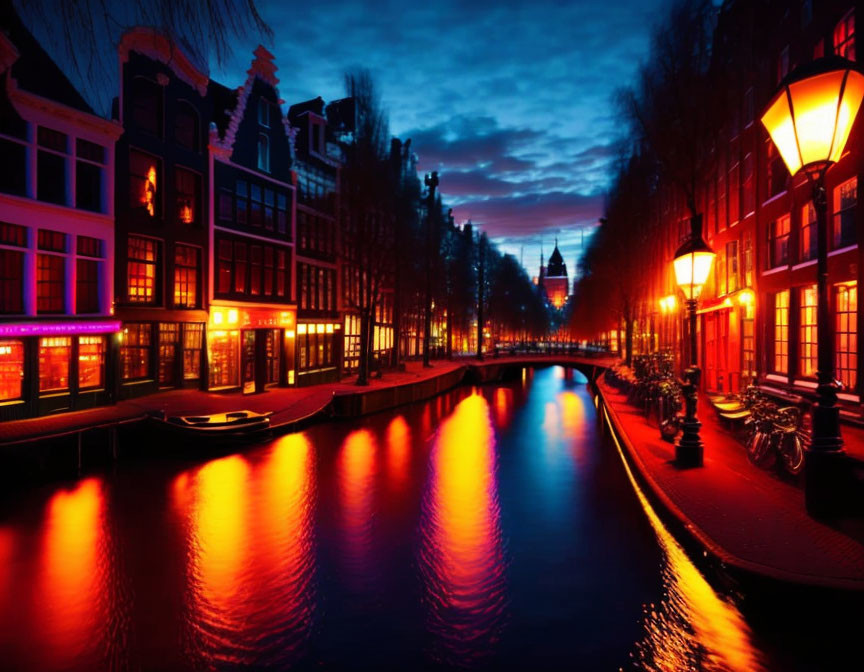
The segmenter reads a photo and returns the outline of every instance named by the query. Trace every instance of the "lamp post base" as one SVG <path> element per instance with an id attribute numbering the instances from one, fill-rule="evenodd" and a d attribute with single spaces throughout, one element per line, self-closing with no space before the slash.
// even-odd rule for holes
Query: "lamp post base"
<path id="1" fill-rule="evenodd" d="M 805 453 L 805 501 L 808 514 L 818 518 L 836 518 L 848 511 L 849 473 L 849 463 L 844 450 L 830 451 L 809 448 Z"/>
<path id="2" fill-rule="evenodd" d="M 686 384 L 682 388 L 685 406 L 685 415 L 682 425 L 682 435 L 676 446 L 676 465 L 680 468 L 690 468 L 703 466 L 704 445 L 700 436 L 701 423 L 697 417 L 697 392 L 701 372 L 697 366 L 692 366 L 685 371 Z"/>

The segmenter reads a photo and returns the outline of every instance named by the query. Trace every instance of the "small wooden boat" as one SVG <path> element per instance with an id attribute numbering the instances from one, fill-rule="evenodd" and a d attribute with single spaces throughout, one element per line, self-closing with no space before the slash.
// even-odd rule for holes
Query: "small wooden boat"
<path id="1" fill-rule="evenodd" d="M 272 412 L 261 413 L 243 410 L 218 414 L 162 417 L 153 416 L 155 421 L 162 427 L 169 430 L 173 433 L 191 437 L 205 437 L 209 439 L 246 440 L 260 437 L 269 431 Z"/>

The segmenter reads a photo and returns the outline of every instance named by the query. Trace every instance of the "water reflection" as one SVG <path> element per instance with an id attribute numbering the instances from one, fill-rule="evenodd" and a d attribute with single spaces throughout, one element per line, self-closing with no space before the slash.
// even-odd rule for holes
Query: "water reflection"
<path id="1" fill-rule="evenodd" d="M 406 488 L 410 474 L 411 448 L 411 430 L 403 415 L 398 415 L 390 421 L 386 429 L 387 461 L 387 483 L 389 488 L 397 493 L 401 492 Z"/>
<path id="2" fill-rule="evenodd" d="M 346 578 L 354 589 L 361 589 L 372 574 L 373 528 L 373 519 L 376 476 L 376 443 L 374 435 L 368 429 L 360 429 L 350 433 L 341 446 L 336 465 L 339 498 L 341 507 L 342 560 Z"/>
<path id="3" fill-rule="evenodd" d="M 688 672 L 692 670 L 704 670 L 708 672 L 760 672 L 765 670 L 758 652 L 752 644 L 750 630 L 742 615 L 733 604 L 716 593 L 662 523 L 636 481 L 621 453 L 622 463 L 664 553 L 666 561 L 663 571 L 664 599 L 660 604 L 646 609 L 644 639 L 635 646 L 639 669 L 661 672 Z M 622 449 L 613 433 L 613 439 L 620 454 Z"/>
<path id="4" fill-rule="evenodd" d="M 42 538 L 33 617 L 38 629 L 40 668 L 54 669 L 72 665 L 76 661 L 101 656 L 110 644 L 108 628 L 111 609 L 111 564 L 109 531 L 105 521 L 105 502 L 102 482 L 94 477 L 80 482 L 72 491 L 60 490 L 49 499 Z"/>
<path id="5" fill-rule="evenodd" d="M 506 604 L 504 566 L 495 467 L 495 443 L 486 400 L 478 394 L 473 394 L 460 402 L 441 427 L 432 452 L 430 481 L 424 498 L 420 560 L 428 607 L 429 628 L 435 639 L 433 654 L 447 663 L 464 665 L 493 653 L 504 620 Z"/>

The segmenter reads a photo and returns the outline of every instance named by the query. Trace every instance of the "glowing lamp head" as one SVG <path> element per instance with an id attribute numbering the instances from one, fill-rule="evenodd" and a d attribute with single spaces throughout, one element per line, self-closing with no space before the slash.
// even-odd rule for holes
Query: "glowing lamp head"
<path id="1" fill-rule="evenodd" d="M 693 217 L 691 236 L 676 251 L 673 263 L 676 278 L 676 282 L 688 300 L 694 300 L 698 298 L 709 275 L 715 254 L 702 238 L 701 233 L 701 216 Z"/>
<path id="2" fill-rule="evenodd" d="M 817 59 L 797 68 L 781 82 L 780 89 L 770 103 L 761 120 L 792 176 L 802 169 L 812 174 L 818 174 L 841 157 L 853 124 L 864 97 L 864 77 L 853 62 L 836 56 Z"/>

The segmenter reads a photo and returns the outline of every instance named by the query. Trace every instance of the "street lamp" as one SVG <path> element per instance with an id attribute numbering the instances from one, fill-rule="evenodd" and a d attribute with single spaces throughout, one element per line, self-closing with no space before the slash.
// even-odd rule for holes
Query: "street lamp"
<path id="1" fill-rule="evenodd" d="M 835 56 L 818 59 L 797 68 L 781 82 L 779 91 L 769 104 L 762 121 L 792 175 L 803 171 L 811 182 L 814 208 L 817 219 L 817 302 L 818 382 L 816 403 L 812 410 L 812 439 L 805 456 L 805 498 L 808 510 L 812 513 L 825 515 L 839 511 L 838 481 L 845 463 L 837 403 L 838 384 L 835 380 L 834 336 L 829 309 L 827 256 L 829 236 L 824 178 L 828 168 L 840 158 L 864 96 L 864 77 L 851 61 Z"/>
<path id="2" fill-rule="evenodd" d="M 677 283 L 685 297 L 689 326 L 689 367 L 684 371 L 685 384 L 682 389 L 685 405 L 685 415 L 682 425 L 682 435 L 676 447 L 676 464 L 685 467 L 697 467 L 703 464 L 703 444 L 699 435 L 701 424 L 697 417 L 697 392 L 701 373 L 698 364 L 697 338 L 696 331 L 698 298 L 708 277 L 715 254 L 702 238 L 702 215 L 694 215 L 691 219 L 691 235 L 676 251 L 673 263 Z"/>

